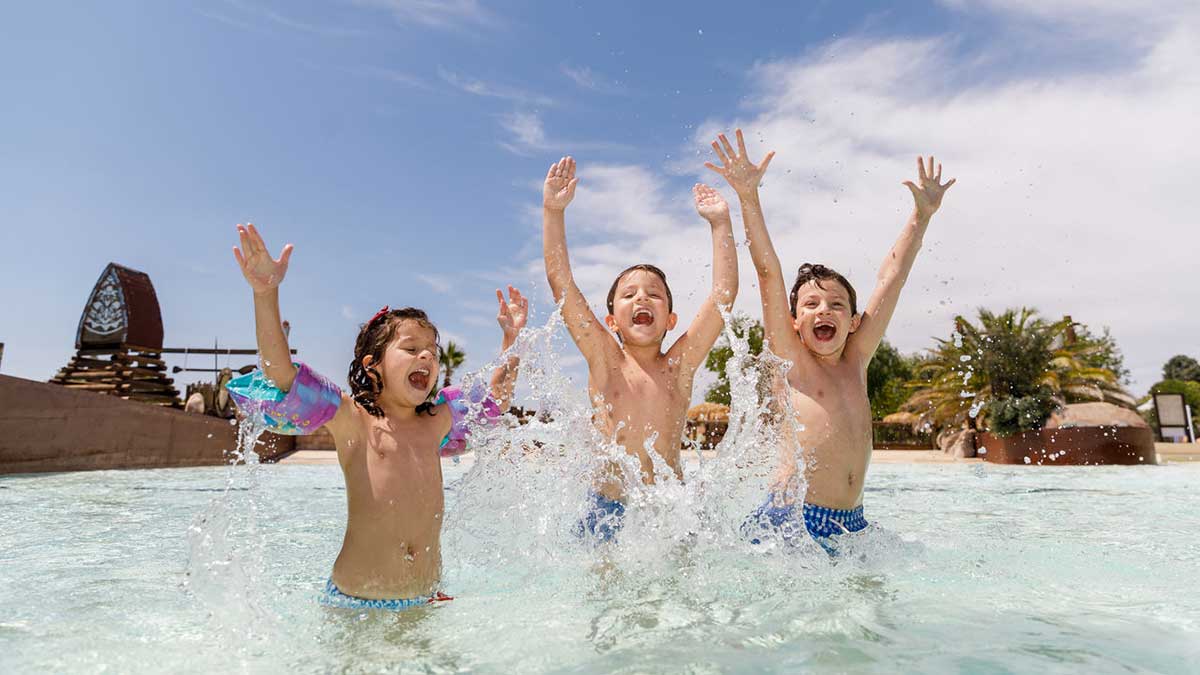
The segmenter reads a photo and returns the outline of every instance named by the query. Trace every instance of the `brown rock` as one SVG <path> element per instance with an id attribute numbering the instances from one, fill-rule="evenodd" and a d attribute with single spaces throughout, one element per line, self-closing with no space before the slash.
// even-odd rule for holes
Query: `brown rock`
<path id="1" fill-rule="evenodd" d="M 943 430 L 937 437 L 938 447 L 945 453 L 957 458 L 971 458 L 976 456 L 975 431 L 970 429 L 958 428 Z"/>
<path id="2" fill-rule="evenodd" d="M 1109 403 L 1097 402 L 1069 404 L 1055 412 L 1043 427 L 1047 429 L 1079 427 L 1113 426 L 1122 427 L 1148 428 L 1148 424 L 1135 411 Z"/>

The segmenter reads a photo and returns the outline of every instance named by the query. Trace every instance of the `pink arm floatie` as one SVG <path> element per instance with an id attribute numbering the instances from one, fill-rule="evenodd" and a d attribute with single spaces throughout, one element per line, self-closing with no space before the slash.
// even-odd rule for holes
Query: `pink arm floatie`
<path id="1" fill-rule="evenodd" d="M 259 369 L 230 381 L 226 386 L 240 411 L 249 417 L 260 415 L 270 431 L 287 435 L 302 435 L 314 433 L 335 416 L 342 400 L 342 392 L 339 387 L 304 364 L 296 364 L 298 371 L 288 392 L 280 391 Z"/>
<path id="2" fill-rule="evenodd" d="M 466 440 L 469 433 L 469 427 L 473 424 L 489 424 L 504 413 L 482 384 L 478 384 L 465 393 L 460 387 L 448 387 L 440 391 L 434 402 L 436 406 L 445 403 L 452 416 L 452 427 L 441 443 L 441 455 L 446 456 L 461 454 L 467 450 Z"/>

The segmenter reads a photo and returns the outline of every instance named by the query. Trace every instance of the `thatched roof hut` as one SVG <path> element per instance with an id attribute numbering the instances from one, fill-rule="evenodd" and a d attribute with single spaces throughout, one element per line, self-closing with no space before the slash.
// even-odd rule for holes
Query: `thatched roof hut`
<path id="1" fill-rule="evenodd" d="M 689 422 L 702 423 L 723 423 L 728 424 L 730 407 L 717 403 L 704 402 L 690 408 L 687 414 L 687 418 Z"/>

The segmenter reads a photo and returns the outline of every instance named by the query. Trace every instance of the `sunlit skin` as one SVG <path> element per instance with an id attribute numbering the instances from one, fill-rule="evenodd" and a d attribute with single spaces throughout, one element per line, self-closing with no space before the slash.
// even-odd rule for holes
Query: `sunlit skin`
<path id="1" fill-rule="evenodd" d="M 761 170 L 748 160 L 742 132 L 738 129 L 736 151 L 722 133 L 712 145 L 722 163 L 706 165 L 724 177 L 739 195 L 745 228 L 760 287 L 765 334 L 772 352 L 794 364 L 786 377 L 786 395 L 795 414 L 795 424 L 785 424 L 772 490 L 793 497 L 801 469 L 806 480 L 805 502 L 837 509 L 851 509 L 862 503 L 864 480 L 872 452 L 871 410 L 867 395 L 866 369 L 882 339 L 923 240 L 930 218 L 939 209 L 944 193 L 955 181 L 941 182 L 941 166 L 918 157 L 918 182 L 904 181 L 914 198 L 914 209 L 878 273 L 877 284 L 861 315 L 851 313 L 848 290 L 835 280 L 805 283 L 798 291 L 796 315 L 792 316 L 781 266 L 767 231 L 758 192 Z M 802 468 L 796 460 L 800 448 L 806 460 Z M 770 163 L 772 152 L 762 164 Z"/>
<path id="2" fill-rule="evenodd" d="M 413 320 L 401 320 L 379 363 L 368 354 L 361 364 L 373 367 L 383 386 L 377 401 L 386 416 L 374 418 L 345 392 L 335 417 L 325 425 L 334 438 L 347 492 L 347 521 L 343 544 L 333 567 L 331 579 L 346 594 L 369 599 L 409 598 L 430 595 L 440 579 L 440 535 L 444 512 L 443 489 L 439 444 L 451 427 L 451 415 L 445 404 L 435 407 L 433 415 L 416 413 L 417 406 L 425 402 L 438 381 L 438 347 L 433 330 Z M 279 317 L 278 287 L 286 273 L 293 246 L 285 246 L 279 259 L 272 258 L 255 226 L 238 226 L 241 245 L 233 251 L 254 294 L 257 334 L 265 373 L 283 391 L 289 390 L 296 374 Z M 498 321 L 503 332 L 502 351 L 511 347 L 527 319 L 528 301 L 510 285 L 508 299 L 497 289 Z M 503 409 L 507 409 L 519 363 L 511 356 L 491 377 L 491 393 Z"/>
<path id="3" fill-rule="evenodd" d="M 699 184 L 693 190 L 697 211 L 709 224 L 713 240 L 713 288 L 687 330 L 664 353 L 663 346 L 666 333 L 675 327 L 678 318 L 669 309 L 665 285 L 656 274 L 638 269 L 620 278 L 611 313 L 600 324 L 577 285 L 571 272 L 565 234 L 565 209 L 573 198 L 577 182 L 575 161 L 567 156 L 550 167 L 544 183 L 544 254 L 547 277 L 556 301 L 562 303 L 562 313 L 569 333 L 589 364 L 589 392 L 594 403 L 594 420 L 600 432 L 639 459 L 642 481 L 653 484 L 655 460 L 681 478 L 680 451 L 687 410 L 691 400 L 694 375 L 718 337 L 724 324 L 718 306 L 729 307 L 737 292 L 737 264 L 728 206 L 715 189 Z M 614 464 L 601 471 L 593 487 L 608 499 L 623 500 L 625 479 Z"/>

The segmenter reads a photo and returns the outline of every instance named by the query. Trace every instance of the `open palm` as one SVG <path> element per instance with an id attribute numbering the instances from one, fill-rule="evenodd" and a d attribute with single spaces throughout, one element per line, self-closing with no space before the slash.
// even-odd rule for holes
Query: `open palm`
<path id="1" fill-rule="evenodd" d="M 724 133 L 718 136 L 720 146 L 716 140 L 711 145 L 723 164 L 719 167 L 707 161 L 705 166 L 725 178 L 738 194 L 744 194 L 757 188 L 775 153 L 769 152 L 760 164 L 755 164 L 749 160 L 742 131 L 737 128 L 736 133 L 738 148 L 736 153 Z"/>
<path id="2" fill-rule="evenodd" d="M 919 217 L 927 219 L 933 215 L 940 207 L 944 194 L 957 180 L 952 178 L 944 184 L 941 183 L 942 167 L 940 163 L 936 164 L 936 174 L 934 170 L 935 164 L 933 155 L 929 157 L 927 167 L 924 160 L 920 155 L 917 159 L 919 185 L 907 180 L 902 183 L 909 188 L 913 195 L 915 206 Z"/>
<path id="3" fill-rule="evenodd" d="M 698 182 L 693 188 L 693 192 L 697 211 L 705 219 L 711 221 L 729 218 L 729 206 L 719 192 L 711 187 Z"/>
<path id="4" fill-rule="evenodd" d="M 564 210 L 574 197 L 575 189 L 578 181 L 575 176 L 576 166 L 575 160 L 568 155 L 556 163 L 551 165 L 545 180 L 543 193 L 544 207 L 556 210 Z"/>
<path id="5" fill-rule="evenodd" d="M 496 292 L 499 305 L 497 320 L 506 338 L 514 339 L 525 326 L 528 318 L 528 300 L 514 286 L 508 285 L 509 299 L 506 301 L 502 292 L 498 288 Z"/>
<path id="6" fill-rule="evenodd" d="M 278 259 L 272 258 L 263 239 L 253 224 L 237 226 L 241 247 L 233 247 L 234 254 L 243 274 L 255 293 L 261 293 L 279 286 L 286 273 L 293 248 L 291 244 L 285 245 Z"/>

